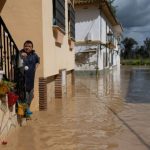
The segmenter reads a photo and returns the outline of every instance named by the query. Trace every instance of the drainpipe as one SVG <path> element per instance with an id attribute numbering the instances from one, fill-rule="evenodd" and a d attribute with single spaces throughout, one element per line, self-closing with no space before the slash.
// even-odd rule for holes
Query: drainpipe
<path id="1" fill-rule="evenodd" d="M 101 42 L 102 34 L 102 20 L 101 15 L 102 3 L 105 1 L 103 0 L 99 0 L 99 9 L 100 23 L 99 21 L 100 25 L 99 28 L 100 26 L 99 30 L 100 28 L 99 35 L 100 40 Z M 99 59 L 100 55 L 99 54 L 101 51 L 101 43 L 98 44 L 97 53 L 97 61 L 96 74 L 97 78 L 99 75 Z"/>
<path id="2" fill-rule="evenodd" d="M 97 47 L 97 60 L 96 73 L 96 77 L 100 76 L 99 75 L 99 69 L 98 65 L 99 59 L 98 61 L 99 57 L 99 47 Z"/>
<path id="3" fill-rule="evenodd" d="M 107 55 L 108 50 L 106 46 L 106 60 L 105 69 L 108 65 L 108 53 Z M 106 25 L 106 44 L 108 40 L 107 35 L 107 22 Z"/>

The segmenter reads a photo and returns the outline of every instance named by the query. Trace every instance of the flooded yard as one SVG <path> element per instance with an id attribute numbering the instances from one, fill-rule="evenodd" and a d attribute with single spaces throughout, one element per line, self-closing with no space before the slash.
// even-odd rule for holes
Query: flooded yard
<path id="1" fill-rule="evenodd" d="M 8 144 L 4 146 L 0 145 L 0 149 L 9 150 L 85 150 L 150 150 L 150 79 L 150 69 L 146 68 L 128 68 L 124 67 L 119 70 L 113 70 L 103 75 L 98 78 L 85 75 L 76 77 L 75 97 L 71 98 L 57 99 L 49 103 L 48 111 L 42 112 L 35 112 L 31 120 L 24 126 L 19 128 L 8 137 Z"/>

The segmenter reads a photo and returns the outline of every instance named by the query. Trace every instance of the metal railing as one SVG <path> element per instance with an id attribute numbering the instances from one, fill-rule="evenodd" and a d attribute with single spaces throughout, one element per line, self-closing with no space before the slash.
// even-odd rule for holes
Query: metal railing
<path id="1" fill-rule="evenodd" d="M 18 65 L 19 51 L 13 39 L 4 22 L 1 16 L 0 17 L 0 70 L 3 70 L 5 72 L 4 77 L 5 80 L 8 80 L 16 83 L 16 93 L 19 95 L 20 99 L 24 99 L 25 97 L 24 76 L 20 69 L 19 70 Z"/>

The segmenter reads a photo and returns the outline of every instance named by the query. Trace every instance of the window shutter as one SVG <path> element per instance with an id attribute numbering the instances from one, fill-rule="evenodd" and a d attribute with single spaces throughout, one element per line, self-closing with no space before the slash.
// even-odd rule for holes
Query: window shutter
<path id="1" fill-rule="evenodd" d="M 65 0 L 54 0 L 53 3 L 53 11 L 54 19 L 53 17 L 54 21 L 54 25 L 58 25 L 59 27 L 65 31 Z"/>
<path id="2" fill-rule="evenodd" d="M 70 38 L 71 36 L 74 40 L 75 38 L 75 13 L 74 9 L 70 3 L 69 5 L 69 13 L 70 27 Z"/>

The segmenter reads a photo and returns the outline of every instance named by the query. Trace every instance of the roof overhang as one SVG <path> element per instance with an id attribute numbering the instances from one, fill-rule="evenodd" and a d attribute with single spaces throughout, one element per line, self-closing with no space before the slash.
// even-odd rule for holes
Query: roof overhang
<path id="1" fill-rule="evenodd" d="M 86 4 L 92 4 L 96 2 L 98 0 L 76 0 L 74 1 L 75 5 Z"/>
<path id="2" fill-rule="evenodd" d="M 99 9 L 101 9 L 103 13 L 109 21 L 110 22 L 112 26 L 118 25 L 119 23 L 116 17 L 113 12 L 111 7 L 107 0 L 75 0 L 74 2 L 75 6 L 78 6 L 91 5 L 99 6 Z"/>

